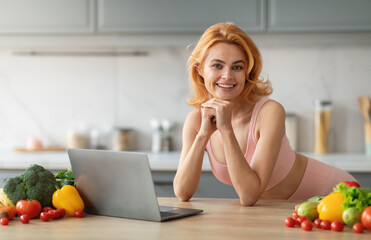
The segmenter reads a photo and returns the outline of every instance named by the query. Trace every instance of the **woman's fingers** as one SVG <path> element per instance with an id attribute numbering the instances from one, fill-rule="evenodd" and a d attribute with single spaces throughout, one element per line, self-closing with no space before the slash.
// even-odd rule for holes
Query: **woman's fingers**
<path id="1" fill-rule="evenodd" d="M 205 108 L 201 108 L 201 111 L 204 117 L 206 117 L 210 119 L 214 117 L 215 117 L 216 113 L 216 110 L 213 108 L 207 107 L 203 107 Z"/>
<path id="2" fill-rule="evenodd" d="M 212 99 L 202 104 L 201 103 L 202 107 L 207 108 L 213 108 L 217 109 L 222 107 L 225 108 L 223 107 L 228 107 L 229 104 L 230 106 L 230 102 L 228 101 L 223 100 L 214 98 L 215 99 Z"/>

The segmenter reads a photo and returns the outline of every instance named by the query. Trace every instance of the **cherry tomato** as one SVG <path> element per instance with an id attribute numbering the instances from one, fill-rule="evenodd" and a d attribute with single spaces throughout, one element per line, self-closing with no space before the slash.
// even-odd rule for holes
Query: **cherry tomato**
<path id="1" fill-rule="evenodd" d="M 336 220 L 332 222 L 331 225 L 331 230 L 336 231 L 338 232 L 343 231 L 344 227 L 344 223 L 343 223 L 339 221 Z"/>
<path id="2" fill-rule="evenodd" d="M 352 228 L 353 230 L 353 232 L 358 233 L 363 233 L 364 229 L 364 226 L 360 223 L 355 223 Z"/>
<path id="3" fill-rule="evenodd" d="M 41 205 L 39 201 L 35 200 L 21 200 L 17 202 L 16 207 L 16 211 L 19 216 L 21 216 L 25 214 L 28 215 L 29 218 L 37 218 L 39 215 L 41 211 Z"/>
<path id="4" fill-rule="evenodd" d="M 311 231 L 313 227 L 313 226 L 312 222 L 308 220 L 304 220 L 301 224 L 302 225 L 300 225 L 303 230 L 307 231 Z"/>
<path id="5" fill-rule="evenodd" d="M 28 224 L 30 220 L 30 217 L 28 215 L 24 214 L 20 216 L 20 221 L 24 224 Z"/>
<path id="6" fill-rule="evenodd" d="M 320 229 L 321 228 L 321 224 L 322 220 L 320 219 L 315 219 L 314 221 L 314 225 L 315 227 Z"/>
<path id="7" fill-rule="evenodd" d="M 42 207 L 42 212 L 48 212 L 49 210 L 53 210 L 53 208 L 49 207 L 44 207 L 43 209 Z"/>
<path id="8" fill-rule="evenodd" d="M 331 222 L 328 220 L 323 220 L 320 225 L 321 227 L 321 229 L 326 230 L 330 230 L 331 228 Z"/>
<path id="9" fill-rule="evenodd" d="M 3 224 L 4 226 L 9 224 L 9 219 L 7 218 L 1 218 L 0 222 L 2 226 Z"/>
<path id="10" fill-rule="evenodd" d="M 299 225 L 300 226 L 303 221 L 304 223 L 304 221 L 309 219 L 305 216 L 299 216 L 296 220 L 296 225 Z"/>
<path id="11" fill-rule="evenodd" d="M 60 215 L 58 211 L 56 210 L 49 210 L 48 213 L 50 215 L 50 219 L 54 219 L 52 220 L 58 219 Z"/>
<path id="12" fill-rule="evenodd" d="M 80 218 L 84 217 L 84 213 L 83 210 L 77 210 L 75 213 L 75 217 Z"/>
<path id="13" fill-rule="evenodd" d="M 299 216 L 298 214 L 297 211 L 294 211 L 292 214 L 292 217 L 295 221 Z"/>
<path id="14" fill-rule="evenodd" d="M 59 218 L 63 218 L 65 216 L 66 212 L 67 211 L 63 208 L 59 208 L 61 209 L 57 209 L 58 215 L 59 213 Z"/>
<path id="15" fill-rule="evenodd" d="M 45 222 L 50 220 L 50 214 L 47 212 L 43 212 L 40 214 L 40 218 L 42 221 L 46 221 Z"/>
<path id="16" fill-rule="evenodd" d="M 295 227 L 296 222 L 295 219 L 291 218 L 293 217 L 289 217 L 285 219 L 285 225 L 288 227 Z"/>
<path id="17" fill-rule="evenodd" d="M 363 226 L 369 230 L 371 230 L 371 206 L 370 206 L 366 208 L 362 211 L 361 216 L 361 222 Z"/>

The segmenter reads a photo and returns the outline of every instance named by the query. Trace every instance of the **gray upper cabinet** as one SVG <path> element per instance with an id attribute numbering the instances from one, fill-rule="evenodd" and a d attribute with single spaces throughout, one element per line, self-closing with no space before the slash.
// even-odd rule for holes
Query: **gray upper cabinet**
<path id="1" fill-rule="evenodd" d="M 22 33 L 31 34 L 58 33 L 90 33 L 94 32 L 94 0 L 0 0 L 0 33 L 7 34 L 18 34 Z"/>
<path id="2" fill-rule="evenodd" d="M 371 30 L 371 0 L 268 0 L 268 31 L 273 32 L 306 32 L 337 31 L 348 31 Z"/>
<path id="3" fill-rule="evenodd" d="M 101 33 L 179 33 L 189 33 L 193 32 L 198 33 L 203 31 L 210 26 L 219 22 L 233 22 L 248 32 L 257 32 L 265 30 L 266 8 L 266 0 L 231 0 L 227 1 L 223 0 L 158 0 L 154 1 L 144 0 L 98 0 L 98 16 L 97 31 Z"/>

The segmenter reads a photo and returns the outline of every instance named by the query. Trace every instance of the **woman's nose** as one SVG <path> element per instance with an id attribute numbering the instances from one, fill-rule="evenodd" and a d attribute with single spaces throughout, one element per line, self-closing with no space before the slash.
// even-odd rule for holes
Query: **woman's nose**
<path id="1" fill-rule="evenodd" d="M 224 79 L 229 80 L 231 77 L 231 71 L 229 69 L 225 69 L 227 70 L 224 70 L 222 77 Z"/>

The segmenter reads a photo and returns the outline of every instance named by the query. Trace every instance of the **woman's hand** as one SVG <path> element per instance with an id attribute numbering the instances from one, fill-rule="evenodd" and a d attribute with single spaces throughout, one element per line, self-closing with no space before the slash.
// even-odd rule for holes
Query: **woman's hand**
<path id="1" fill-rule="evenodd" d="M 202 118 L 201 126 L 199 132 L 199 134 L 209 137 L 213 134 L 212 133 L 216 131 L 216 114 L 215 109 L 209 108 L 201 108 Z"/>
<path id="2" fill-rule="evenodd" d="M 221 131 L 226 130 L 231 130 L 232 128 L 231 120 L 232 116 L 232 102 L 214 98 L 202 104 L 203 110 L 206 114 L 208 119 L 210 119 L 209 122 L 214 126 L 215 124 L 215 128 Z M 204 121 L 204 116 L 203 119 Z"/>

